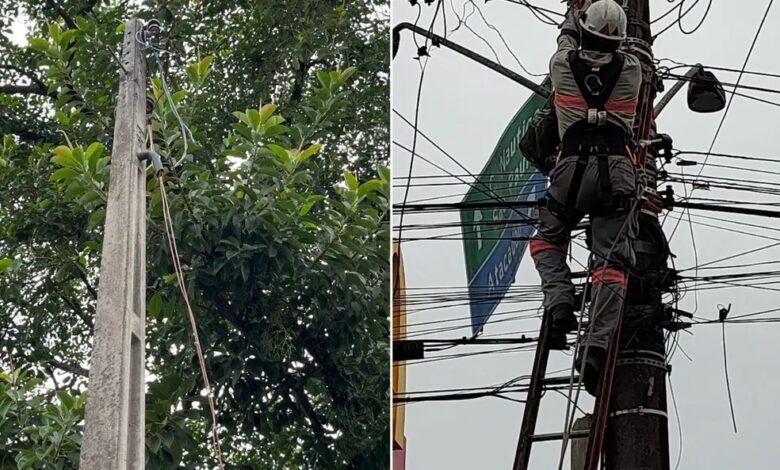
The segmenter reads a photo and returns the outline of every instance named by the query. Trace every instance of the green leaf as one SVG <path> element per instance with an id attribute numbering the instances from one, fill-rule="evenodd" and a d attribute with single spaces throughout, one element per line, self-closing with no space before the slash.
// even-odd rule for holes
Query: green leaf
<path id="1" fill-rule="evenodd" d="M 290 161 L 288 150 L 276 144 L 267 144 L 266 147 L 270 150 L 276 154 L 283 163 L 289 163 Z"/>
<path id="2" fill-rule="evenodd" d="M 65 179 L 69 179 L 77 176 L 80 174 L 76 170 L 70 167 L 64 167 L 56 171 L 50 176 L 49 181 L 57 181 Z M 58 158 L 57 156 L 53 158 Z"/>
<path id="3" fill-rule="evenodd" d="M 390 175 L 390 171 L 388 167 L 383 165 L 379 165 L 378 170 L 378 172 L 382 180 L 386 181 L 390 181 L 391 177 Z"/>
<path id="4" fill-rule="evenodd" d="M 353 174 L 348 171 L 344 171 L 343 175 L 348 188 L 353 192 L 357 191 L 359 186 L 359 184 L 356 178 Z"/>
<path id="5" fill-rule="evenodd" d="M 70 395 L 70 394 L 63 390 L 56 390 L 56 394 L 60 402 L 68 409 L 72 409 L 75 403 L 75 398 Z"/>
<path id="6" fill-rule="evenodd" d="M 264 123 L 271 117 L 278 107 L 279 106 L 273 103 L 269 103 L 265 105 L 260 109 L 260 123 Z M 273 124 L 280 124 L 278 122 Z"/>
<path id="7" fill-rule="evenodd" d="M 54 22 L 49 25 L 49 30 L 50 34 L 55 41 L 55 42 L 59 42 L 61 31 L 58 24 Z"/>
<path id="8" fill-rule="evenodd" d="M 329 88 L 331 83 L 329 73 L 323 70 L 318 70 L 316 73 L 319 81 L 322 85 L 325 88 Z"/>
<path id="9" fill-rule="evenodd" d="M 315 154 L 319 151 L 322 146 L 321 144 L 312 144 L 306 149 L 302 151 L 297 160 L 302 163 Z"/>
<path id="10" fill-rule="evenodd" d="M 202 84 L 205 80 L 207 76 L 210 72 L 210 66 L 213 61 L 214 57 L 211 55 L 205 57 L 197 64 L 198 70 L 198 75 L 200 80 L 199 83 Z"/>
<path id="11" fill-rule="evenodd" d="M 161 443 L 160 437 L 156 435 L 150 435 L 146 440 L 146 445 L 152 452 L 156 454 L 159 451 Z"/>
<path id="12" fill-rule="evenodd" d="M 311 209 L 315 203 L 325 198 L 323 197 L 325 196 L 316 195 L 318 196 L 313 196 L 309 198 L 309 199 L 299 210 L 299 215 L 301 216 L 305 216 Z"/>
<path id="13" fill-rule="evenodd" d="M 30 47 L 35 50 L 40 51 L 46 51 L 49 46 L 49 42 L 47 39 L 39 38 L 30 38 Z"/>
<path id="14" fill-rule="evenodd" d="M 373 191 L 382 185 L 382 181 L 377 179 L 372 179 L 360 185 L 358 189 L 358 196 L 362 197 L 369 193 Z"/>
<path id="15" fill-rule="evenodd" d="M 60 145 L 51 150 L 52 153 L 59 156 L 67 157 L 71 157 L 73 151 L 68 147 L 64 145 Z"/>
<path id="16" fill-rule="evenodd" d="M 259 128 L 262 121 L 261 116 L 259 111 L 255 109 L 247 109 L 247 115 L 249 119 L 251 126 L 255 129 Z"/>
<path id="17" fill-rule="evenodd" d="M 116 27 L 115 32 L 118 33 L 123 33 L 125 29 L 125 24 L 126 23 L 122 22 Z"/>
<path id="18" fill-rule="evenodd" d="M 86 151 L 85 156 L 85 160 L 89 160 L 96 156 L 98 157 L 102 155 L 104 147 L 100 142 L 95 142 L 90 144 Z"/>
<path id="19" fill-rule="evenodd" d="M 155 317 L 159 315 L 162 309 L 162 297 L 160 291 L 158 291 L 150 298 L 147 306 L 149 314 Z"/>
<path id="20" fill-rule="evenodd" d="M 105 223 L 105 208 L 102 207 L 92 212 L 93 213 L 89 216 L 88 223 L 88 227 L 91 229 L 97 228 Z"/>
<path id="21" fill-rule="evenodd" d="M 55 156 L 51 158 L 51 162 L 57 164 L 61 166 L 70 167 L 75 167 L 76 165 L 75 161 L 70 157 L 64 157 L 59 155 L 55 155 Z"/>
<path id="22" fill-rule="evenodd" d="M 357 68 L 353 66 L 351 66 L 344 70 L 345 71 L 340 72 L 339 79 L 339 83 L 342 84 L 346 82 L 357 70 Z"/>
<path id="23" fill-rule="evenodd" d="M 82 206 L 86 206 L 92 202 L 101 199 L 101 195 L 96 189 L 91 189 L 82 195 L 79 199 L 79 204 Z"/>
<path id="24" fill-rule="evenodd" d="M 7 257 L 5 258 L 0 259 L 0 273 L 4 272 L 5 271 L 13 265 L 13 259 Z"/>

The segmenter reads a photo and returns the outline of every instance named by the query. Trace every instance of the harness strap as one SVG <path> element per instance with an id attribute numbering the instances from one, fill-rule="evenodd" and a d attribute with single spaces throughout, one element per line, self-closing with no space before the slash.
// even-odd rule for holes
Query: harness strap
<path id="1" fill-rule="evenodd" d="M 612 188 L 610 176 L 608 155 L 601 153 L 597 155 L 599 177 L 599 181 L 601 192 L 601 201 L 606 208 L 611 208 L 613 201 Z"/>
<path id="2" fill-rule="evenodd" d="M 605 215 L 618 212 L 631 210 L 636 200 L 634 196 L 630 194 L 618 194 L 616 195 L 612 195 L 612 203 L 609 207 L 602 205 L 590 212 L 591 216 Z"/>
<path id="3" fill-rule="evenodd" d="M 567 195 L 565 205 L 572 208 L 576 207 L 576 201 L 579 195 L 583 178 L 590 156 L 587 154 L 581 154 L 578 158 L 576 162 L 575 168 L 570 185 L 567 191 Z"/>
<path id="4" fill-rule="evenodd" d="M 581 219 L 584 214 L 578 212 L 574 209 L 556 200 L 548 193 L 546 196 L 540 199 L 540 204 L 544 207 L 559 219 L 565 222 L 577 221 Z"/>
<path id="5" fill-rule="evenodd" d="M 568 59 L 572 73 L 578 88 L 589 107 L 601 112 L 605 110 L 606 104 L 616 85 L 624 67 L 624 57 L 619 53 L 614 53 L 611 61 L 601 66 L 593 66 L 587 63 L 580 55 L 578 51 L 574 50 L 569 53 Z"/>

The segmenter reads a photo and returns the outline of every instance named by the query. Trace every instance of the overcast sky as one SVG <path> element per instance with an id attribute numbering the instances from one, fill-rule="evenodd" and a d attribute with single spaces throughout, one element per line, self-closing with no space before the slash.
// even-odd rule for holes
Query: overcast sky
<path id="1" fill-rule="evenodd" d="M 727 324 L 729 367 L 739 434 L 732 431 L 724 378 L 720 325 L 703 325 L 681 334 L 681 345 L 692 361 L 679 351 L 672 358 L 672 379 L 683 431 L 681 469 L 733 470 L 775 467 L 780 455 L 775 428 L 780 381 L 775 371 L 780 348 L 780 324 Z M 433 49 L 422 89 L 419 127 L 473 173 L 479 173 L 507 124 L 530 94 L 527 89 L 447 49 Z M 416 403 L 406 408 L 407 470 L 510 469 L 514 455 L 524 405 L 491 397 L 468 401 Z M 663 34 L 654 45 L 655 57 L 736 68 L 742 65 L 767 3 L 763 0 L 738 2 L 715 1 L 703 26 L 694 35 L 684 35 L 676 27 Z M 409 365 L 407 387 L 409 391 L 491 386 L 530 372 L 533 352 L 512 352 Z M 503 0 L 478 2 L 488 21 L 500 30 L 514 53 L 532 73 L 544 73 L 555 46 L 556 28 L 541 24 L 526 8 Z M 768 157 L 777 156 L 776 137 L 780 113 L 778 107 L 736 97 L 713 151 Z M 693 212 L 693 221 L 750 232 L 751 236 L 693 224 L 699 263 L 770 244 L 780 226 L 775 220 L 756 217 Z M 403 244 L 408 288 L 467 285 L 462 240 L 450 241 L 410 241 Z M 671 134 L 678 149 L 707 151 L 722 114 L 700 115 L 689 111 L 681 92 L 658 119 L 659 131 Z M 733 304 L 732 316 L 777 307 L 777 292 L 744 287 L 705 290 L 698 294 L 698 317 L 717 318 L 716 304 Z M 393 107 L 411 119 L 421 70 L 411 34 L 403 31 L 400 50 L 392 65 Z M 780 43 L 780 6 L 771 11 L 748 65 L 749 70 L 780 73 L 780 60 L 773 47 Z M 463 328 L 424 336 L 428 338 L 455 338 L 469 335 L 467 305 L 409 314 L 409 323 L 464 319 L 443 324 Z M 565 399 L 550 393 L 544 398 L 537 431 L 561 432 Z M 525 75 L 494 31 L 488 28 L 477 13 L 467 23 L 493 46 L 503 64 Z M 682 224 L 671 241 L 679 269 L 695 266 L 689 224 Z M 487 324 L 485 334 L 536 334 L 537 318 Z M 409 200 L 453 194 L 442 201 L 459 202 L 468 186 L 411 187 Z M 560 443 L 535 444 L 531 468 L 556 469 Z M 715 189 L 696 192 L 699 197 L 779 202 L 778 196 Z M 777 182 L 778 176 L 707 166 L 703 175 Z M 488 57 L 494 56 L 486 44 L 463 26 L 448 38 Z M 464 173 L 432 146 L 420 138 L 417 152 L 454 173 Z M 780 246 L 717 265 L 780 261 Z M 394 23 L 415 21 L 418 9 L 407 1 L 395 0 L 392 7 Z M 517 285 L 538 284 L 539 280 L 527 252 L 516 278 Z M 404 224 L 458 221 L 457 213 L 438 215 L 406 215 Z M 393 146 L 393 170 L 395 177 L 407 176 L 410 154 Z M 670 399 L 670 449 L 674 469 L 681 444 Z M 712 158 L 709 163 L 779 171 L 780 165 Z M 393 139 L 411 147 L 412 131 L 393 115 Z M 464 0 L 444 0 L 450 32 L 457 24 L 452 6 L 461 14 Z M 746 75 L 742 83 L 780 89 L 780 80 Z M 683 22 L 690 29 L 700 20 L 707 2 L 701 2 Z M 549 369 L 569 368 L 571 357 L 555 351 Z M 417 159 L 413 175 L 434 175 L 442 172 Z M 423 5 L 420 25 L 427 28 L 435 7 Z M 539 305 L 504 302 L 497 313 Z M 652 18 L 669 9 L 668 2 L 652 1 Z M 690 292 L 679 305 L 683 310 L 694 311 L 695 295 Z M 475 346 L 461 346 L 438 355 L 481 351 Z M 559 1 L 539 0 L 531 2 L 563 12 Z M 406 231 L 405 236 L 441 235 L 440 231 Z M 736 73 L 718 72 L 722 81 L 735 82 Z M 729 219 L 733 224 L 703 219 L 701 215 Z M 671 16 L 653 25 L 655 32 L 670 22 Z M 400 204 L 404 192 L 396 187 L 393 201 Z M 774 270 L 778 266 L 768 265 L 745 270 Z M 441 324 L 412 327 L 410 333 Z M 701 271 L 705 275 L 737 269 Z M 581 404 L 589 410 L 593 402 L 581 399 Z M 773 94 L 762 94 L 762 98 L 779 101 Z M 744 221 L 764 228 L 743 226 Z M 444 30 L 439 19 L 436 31 Z M 670 234 L 672 222 L 664 226 Z"/>

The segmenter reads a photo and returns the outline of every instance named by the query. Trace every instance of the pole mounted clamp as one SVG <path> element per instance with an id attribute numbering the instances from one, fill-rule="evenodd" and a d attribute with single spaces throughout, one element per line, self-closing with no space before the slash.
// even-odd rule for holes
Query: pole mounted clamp
<path id="1" fill-rule="evenodd" d="M 137 155 L 138 160 L 142 162 L 149 161 L 153 167 L 155 176 L 159 177 L 163 175 L 165 171 L 162 162 L 161 157 L 156 152 L 152 151 L 145 151 L 143 152 L 139 152 Z"/>
<path id="2" fill-rule="evenodd" d="M 631 414 L 635 414 L 644 415 L 649 414 L 654 415 L 661 416 L 668 419 L 668 413 L 663 410 L 650 408 L 646 408 L 642 406 L 637 406 L 639 407 L 629 409 L 619 410 L 609 413 L 608 417 L 614 417 Z"/>
<path id="3" fill-rule="evenodd" d="M 665 354 L 650 350 L 636 349 L 629 350 L 624 350 L 619 353 L 620 358 L 635 358 L 640 357 L 651 358 L 655 358 L 660 361 L 665 361 Z"/>
<path id="4" fill-rule="evenodd" d="M 666 371 L 666 363 L 663 361 L 645 358 L 626 358 L 624 359 L 618 359 L 616 362 L 616 366 L 637 365 L 641 365 L 653 367 Z"/>

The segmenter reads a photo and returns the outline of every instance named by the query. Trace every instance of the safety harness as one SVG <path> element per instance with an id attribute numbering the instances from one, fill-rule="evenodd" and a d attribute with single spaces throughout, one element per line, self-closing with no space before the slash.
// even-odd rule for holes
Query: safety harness
<path id="1" fill-rule="evenodd" d="M 574 215 L 574 209 L 586 168 L 591 157 L 597 157 L 601 195 L 601 211 L 612 211 L 627 208 L 631 201 L 624 197 L 613 197 L 609 171 L 609 155 L 622 155 L 629 156 L 628 146 L 629 142 L 625 132 L 620 126 L 607 120 L 607 111 L 633 111 L 620 103 L 608 105 L 609 99 L 623 70 L 624 57 L 616 52 L 610 62 L 599 66 L 593 66 L 580 57 L 577 51 L 572 51 L 568 57 L 571 70 L 582 97 L 558 97 L 561 101 L 570 100 L 584 101 L 586 105 L 586 118 L 576 122 L 567 129 L 562 139 L 560 159 L 570 156 L 578 156 L 575 168 L 565 201 L 557 201 L 547 195 L 547 206 L 553 213 Z"/>

